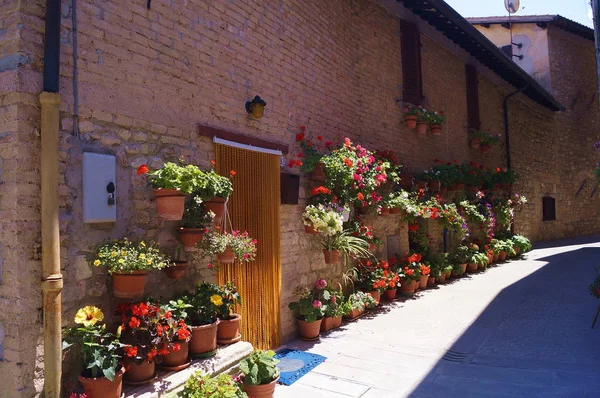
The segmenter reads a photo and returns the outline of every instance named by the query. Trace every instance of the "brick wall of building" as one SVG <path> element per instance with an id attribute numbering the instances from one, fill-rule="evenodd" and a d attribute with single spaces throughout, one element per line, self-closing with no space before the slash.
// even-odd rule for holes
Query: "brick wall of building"
<path id="1" fill-rule="evenodd" d="M 290 156 L 299 153 L 293 139 L 300 125 L 306 125 L 310 134 L 335 141 L 347 136 L 371 149 L 391 149 L 415 171 L 431 166 L 433 159 L 481 162 L 491 167 L 506 166 L 502 144 L 485 156 L 470 149 L 466 127 L 465 54 L 455 54 L 442 36 L 422 35 L 425 106 L 445 111 L 449 118 L 442 137 L 420 136 L 404 127 L 400 99 L 402 85 L 399 20 L 370 0 L 333 1 L 291 0 L 285 2 L 212 0 L 179 2 L 153 1 L 151 10 L 146 10 L 146 1 L 78 1 L 79 136 L 73 135 L 73 56 L 70 1 L 64 0 L 62 9 L 60 186 L 61 208 L 61 257 L 65 285 L 63 298 L 64 326 L 70 325 L 75 311 L 84 304 L 99 305 L 109 314 L 114 305 L 109 278 L 102 269 L 90 269 L 83 257 L 90 246 L 110 237 L 131 236 L 157 240 L 166 248 L 174 247 L 176 223 L 159 222 L 143 178 L 135 175 L 135 168 L 143 163 L 155 168 L 182 155 L 205 168 L 214 156 L 212 142 L 197 135 L 198 123 L 290 145 Z M 5 380 L 6 372 L 0 372 L 0 385 L 10 385 L 16 396 L 30 397 L 40 391 L 39 369 L 34 378 L 36 351 L 33 343 L 39 336 L 39 200 L 39 136 L 39 106 L 36 99 L 41 89 L 44 0 L 21 3 L 18 50 L 28 61 L 17 69 L 0 73 L 5 93 L 0 109 L 3 119 L 0 143 L 16 143 L 18 151 L 0 146 L 3 185 L 0 189 L 0 210 L 3 214 L 0 239 L 3 273 L 0 298 L 20 303 L 0 315 L 5 331 L 3 366 L 19 376 Z M 518 98 L 510 117 L 516 139 L 515 165 L 524 177 L 518 186 L 531 197 L 548 184 L 563 184 L 551 151 L 561 148 L 547 145 L 556 115 L 531 101 Z M 300 206 L 281 206 L 282 248 L 282 333 L 286 339 L 294 334 L 294 321 L 286 306 L 297 283 L 312 283 L 317 277 L 338 278 L 343 266 L 327 267 L 302 230 Z M 81 159 L 84 150 L 117 155 L 118 223 L 105 225 L 82 224 Z M 502 98 L 513 89 L 491 77 L 482 67 L 480 94 L 483 128 L 503 133 Z M 148 291 L 156 296 L 168 295 L 192 286 L 197 280 L 210 278 L 202 261 L 196 261 L 187 282 L 173 282 L 157 271 L 150 276 Z M 540 231 L 538 200 L 522 212 L 518 227 L 535 238 L 554 237 Z M 266 116 L 258 121 L 247 118 L 243 104 L 257 93 L 267 101 Z M 404 243 L 407 231 L 390 220 L 375 219 L 376 232 L 383 237 L 400 234 Z M 3 7 L 0 16 L 10 22 L 10 14 Z M 598 231 L 598 225 L 591 225 L 581 233 Z M 16 279 L 16 272 L 26 267 L 30 271 Z M 561 236 L 568 234 L 561 224 L 556 224 Z M 65 371 L 75 373 L 67 362 Z"/>

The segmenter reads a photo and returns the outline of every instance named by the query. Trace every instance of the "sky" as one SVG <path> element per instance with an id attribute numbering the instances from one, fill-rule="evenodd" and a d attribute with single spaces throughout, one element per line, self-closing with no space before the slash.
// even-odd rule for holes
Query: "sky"
<path id="1" fill-rule="evenodd" d="M 590 27 L 592 27 L 592 23 L 589 16 L 589 0 L 520 0 L 521 8 L 515 15 L 557 14 Z M 504 5 L 504 0 L 444 0 L 463 16 L 468 17 L 501 16 L 508 15 Z"/>

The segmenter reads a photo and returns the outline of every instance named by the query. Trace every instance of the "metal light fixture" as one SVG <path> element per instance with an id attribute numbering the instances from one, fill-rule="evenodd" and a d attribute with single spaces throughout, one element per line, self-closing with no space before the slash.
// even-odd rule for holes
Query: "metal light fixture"
<path id="1" fill-rule="evenodd" d="M 264 114 L 264 109 L 267 103 L 257 95 L 252 101 L 247 101 L 245 105 L 246 112 L 256 119 L 261 119 Z"/>

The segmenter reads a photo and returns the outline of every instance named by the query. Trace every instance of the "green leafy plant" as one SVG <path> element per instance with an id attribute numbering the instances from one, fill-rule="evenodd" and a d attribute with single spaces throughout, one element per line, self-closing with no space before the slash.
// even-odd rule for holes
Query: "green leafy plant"
<path id="1" fill-rule="evenodd" d="M 486 254 L 481 252 L 474 252 L 471 256 L 470 261 L 468 262 L 477 264 L 479 266 L 484 266 L 484 267 L 488 265 L 488 258 Z"/>
<path id="2" fill-rule="evenodd" d="M 481 131 L 471 130 L 470 132 L 471 138 L 480 141 L 480 145 L 488 146 L 500 143 L 501 134 L 494 135 L 488 131 Z"/>
<path id="3" fill-rule="evenodd" d="M 200 326 L 214 323 L 217 319 L 219 313 L 223 304 L 223 298 L 221 294 L 221 290 L 218 285 L 206 282 L 201 282 L 194 291 L 189 293 L 181 298 L 182 301 L 191 305 L 188 311 L 188 318 L 192 326 Z"/>
<path id="4" fill-rule="evenodd" d="M 148 182 L 151 187 L 158 189 L 173 189 L 178 190 L 184 194 L 190 194 L 197 191 L 203 184 L 204 174 L 198 166 L 192 165 L 181 165 L 170 162 L 166 162 L 163 167 L 154 171 L 148 173 Z M 138 174 L 141 174 L 140 170 L 143 166 L 138 169 Z M 148 170 L 146 166 L 145 170 Z"/>
<path id="5" fill-rule="evenodd" d="M 468 246 L 460 245 L 456 249 L 449 257 L 450 262 L 458 265 L 468 263 L 474 251 Z"/>
<path id="6" fill-rule="evenodd" d="M 202 172 L 201 177 L 198 181 L 196 189 L 193 192 L 204 200 L 209 200 L 213 198 L 228 198 L 233 191 L 233 188 L 231 180 L 237 173 L 233 170 L 230 171 L 230 177 L 225 177 L 220 175 L 212 168 L 211 168 Z"/>
<path id="7" fill-rule="evenodd" d="M 238 383 L 229 375 L 225 373 L 212 377 L 202 371 L 197 371 L 187 380 L 181 393 L 181 398 L 248 398 L 247 394 L 243 392 Z"/>
<path id="8" fill-rule="evenodd" d="M 448 267 L 448 254 L 444 253 L 439 254 L 431 256 L 424 262 L 430 266 L 430 275 L 437 278 L 441 276 L 442 272 Z"/>
<path id="9" fill-rule="evenodd" d="M 524 236 L 516 234 L 509 239 L 513 242 L 514 246 L 519 248 L 522 253 L 526 252 L 530 250 L 531 250 L 532 246 L 531 241 L 527 238 Z"/>
<path id="10" fill-rule="evenodd" d="M 213 222 L 215 215 L 212 211 L 206 211 L 204 207 L 202 198 L 198 195 L 193 195 L 192 197 L 186 200 L 182 222 L 184 228 L 204 228 Z"/>
<path id="11" fill-rule="evenodd" d="M 479 224 L 484 223 L 486 219 L 485 215 L 480 212 L 477 205 L 473 204 L 466 200 L 462 200 L 464 201 L 459 202 L 459 205 L 469 221 L 474 222 Z"/>
<path id="12" fill-rule="evenodd" d="M 428 122 L 429 120 L 429 112 L 421 106 L 420 105 L 416 107 L 412 106 L 405 107 L 403 110 L 404 115 L 407 116 L 417 116 L 417 120 L 419 121 L 423 121 Z"/>
<path id="13" fill-rule="evenodd" d="M 443 111 L 438 112 L 436 111 L 432 111 L 428 112 L 428 121 L 430 126 L 438 125 L 442 125 L 445 121 L 446 120 L 446 116 Z"/>
<path id="14" fill-rule="evenodd" d="M 376 301 L 370 294 L 360 291 L 356 291 L 348 296 L 348 299 L 344 302 L 343 307 L 343 313 L 346 314 L 356 309 L 362 311 L 366 309 L 374 308 L 378 305 Z"/>
<path id="15" fill-rule="evenodd" d="M 80 349 L 80 358 L 82 359 L 85 369 L 83 373 L 83 377 L 94 378 L 104 377 L 111 381 L 114 380 L 115 374 L 119 367 L 120 353 L 123 345 L 119 341 L 119 336 L 106 332 L 105 324 L 99 324 L 104 319 L 104 315 L 99 308 L 91 306 L 86 306 L 77 311 L 74 321 L 78 325 L 65 330 L 63 334 L 62 350 L 67 350 L 74 346 Z"/>
<path id="16" fill-rule="evenodd" d="M 271 350 L 266 351 L 260 350 L 255 350 L 252 354 L 241 361 L 239 366 L 240 370 L 243 374 L 243 383 L 249 385 L 263 385 L 268 384 L 279 378 L 280 372 L 277 366 L 279 360 L 274 358 L 275 352 Z"/>
<path id="17" fill-rule="evenodd" d="M 327 235 L 319 237 L 319 243 L 323 250 L 327 251 L 338 250 L 350 257 L 360 257 L 364 258 L 370 256 L 370 253 L 368 249 L 369 245 L 365 240 L 351 235 L 348 231 L 344 231 L 335 235 Z"/>
<path id="18" fill-rule="evenodd" d="M 215 227 L 203 235 L 197 246 L 203 253 L 202 258 L 211 257 L 214 261 L 214 257 L 225 252 L 228 246 L 233 252 L 236 258 L 241 261 L 248 262 L 254 261 L 256 254 L 256 239 L 251 238 L 246 231 L 242 232 L 238 231 L 226 232 L 222 232 L 220 227 Z"/>
<path id="19" fill-rule="evenodd" d="M 324 279 L 320 279 L 315 282 L 313 289 L 305 286 L 298 286 L 294 291 L 294 295 L 299 299 L 297 301 L 289 303 L 288 308 L 296 313 L 298 318 L 307 322 L 314 322 L 324 316 L 326 308 L 325 308 L 321 299 L 326 294 L 321 291 L 327 287 L 327 283 Z"/>
<path id="20" fill-rule="evenodd" d="M 156 245 L 152 242 L 148 243 L 141 241 L 139 243 L 131 241 L 125 238 L 108 241 L 96 247 L 95 255 L 88 255 L 88 260 L 95 266 L 106 268 L 109 274 L 116 273 L 130 273 L 136 271 L 141 271 L 166 268 L 172 264 L 166 256 L 162 254 Z"/>
<path id="21" fill-rule="evenodd" d="M 218 318 L 222 320 L 229 320 L 233 318 L 236 312 L 236 305 L 241 305 L 241 296 L 233 282 L 230 281 L 223 285 L 219 286 L 219 294 L 222 298 L 223 303 L 219 308 Z"/>

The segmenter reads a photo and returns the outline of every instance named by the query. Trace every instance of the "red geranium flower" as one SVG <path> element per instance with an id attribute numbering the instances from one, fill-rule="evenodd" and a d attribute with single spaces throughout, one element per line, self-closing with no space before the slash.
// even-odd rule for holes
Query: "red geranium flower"
<path id="1" fill-rule="evenodd" d="M 305 135 L 304 133 L 299 133 L 297 134 L 296 135 L 296 141 L 302 141 L 304 139 Z"/>
<path id="2" fill-rule="evenodd" d="M 351 167 L 353 166 L 353 162 L 350 159 L 346 158 L 345 157 L 344 162 L 347 165 L 345 166 Z"/>
<path id="3" fill-rule="evenodd" d="M 137 170 L 137 175 L 145 174 L 149 172 L 149 169 L 146 164 L 139 166 Z"/>
<path id="4" fill-rule="evenodd" d="M 357 195 L 357 199 L 360 201 L 363 201 L 364 200 L 364 196 L 360 191 Z"/>

